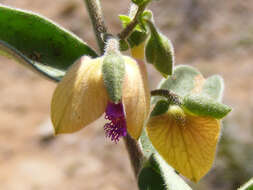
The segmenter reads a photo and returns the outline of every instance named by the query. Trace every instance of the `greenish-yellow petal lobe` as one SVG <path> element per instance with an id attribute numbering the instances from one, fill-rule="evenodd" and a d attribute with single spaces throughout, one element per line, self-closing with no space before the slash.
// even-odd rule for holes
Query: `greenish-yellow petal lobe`
<path id="1" fill-rule="evenodd" d="M 170 165 L 181 174 L 191 180 L 196 182 L 200 180 L 210 169 L 213 163 L 215 157 L 216 147 L 218 140 L 220 132 L 220 121 L 216 119 L 209 117 L 204 117 L 185 115 L 185 119 L 176 119 L 171 113 L 167 113 L 159 116 L 151 117 L 147 125 L 147 129 L 148 135 L 152 143 L 161 156 L 166 160 L 169 165 Z"/>
<path id="2" fill-rule="evenodd" d="M 137 139 L 140 137 L 144 124 L 144 123 L 147 118 L 149 113 L 150 101 L 150 95 L 147 78 L 147 74 L 146 67 L 143 61 L 136 61 L 130 57 L 124 56 L 125 62 L 125 77 L 123 87 L 123 103 L 125 108 L 127 124 L 127 128 L 128 132 L 133 138 Z"/>
<path id="3" fill-rule="evenodd" d="M 55 91 L 52 99 L 51 108 L 51 117 L 55 131 L 55 134 L 66 133 L 71 133 L 79 130 L 94 121 L 101 116 L 104 112 L 108 101 L 108 96 L 104 84 L 102 76 L 102 58 L 92 59 L 86 57 L 82 57 L 69 69 L 67 73 L 58 85 Z"/>

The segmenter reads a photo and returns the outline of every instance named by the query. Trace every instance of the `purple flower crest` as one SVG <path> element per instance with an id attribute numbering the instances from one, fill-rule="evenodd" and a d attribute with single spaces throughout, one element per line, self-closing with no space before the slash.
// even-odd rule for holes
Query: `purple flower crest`
<path id="1" fill-rule="evenodd" d="M 105 113 L 105 119 L 109 120 L 109 122 L 104 125 L 104 128 L 106 136 L 116 143 L 118 142 L 120 138 L 125 136 L 127 135 L 126 122 L 123 105 L 122 102 L 121 102 L 117 104 L 110 102 L 108 102 Z"/>

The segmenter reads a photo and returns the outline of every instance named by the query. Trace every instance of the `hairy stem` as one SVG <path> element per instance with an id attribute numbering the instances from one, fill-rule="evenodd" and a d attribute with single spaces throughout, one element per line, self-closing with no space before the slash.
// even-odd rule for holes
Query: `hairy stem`
<path id="1" fill-rule="evenodd" d="M 103 34 L 105 34 L 107 30 L 106 29 L 103 17 L 102 9 L 101 7 L 100 0 L 84 0 L 93 26 L 94 32 L 96 36 L 97 42 L 100 49 L 100 53 L 103 54 L 105 45 L 103 38 Z"/>
<path id="2" fill-rule="evenodd" d="M 145 9 L 147 4 L 145 4 L 143 5 L 138 7 L 138 9 L 134 17 L 130 23 L 118 34 L 119 39 L 125 40 L 123 39 L 125 39 L 131 34 L 133 30 L 136 26 L 138 23 L 138 17 L 142 14 Z"/>
<path id="3" fill-rule="evenodd" d="M 130 158 L 131 164 L 133 168 L 136 179 L 137 178 L 141 169 L 144 158 L 143 152 L 142 152 L 140 147 L 137 141 L 134 139 L 128 134 L 127 135 L 124 139 L 125 145 L 126 147 Z"/>
<path id="4" fill-rule="evenodd" d="M 155 89 L 157 90 L 152 90 L 151 92 L 151 96 L 161 96 L 166 98 L 171 102 L 175 104 L 180 105 L 181 103 L 180 97 L 178 95 L 171 91 L 164 89 Z"/>

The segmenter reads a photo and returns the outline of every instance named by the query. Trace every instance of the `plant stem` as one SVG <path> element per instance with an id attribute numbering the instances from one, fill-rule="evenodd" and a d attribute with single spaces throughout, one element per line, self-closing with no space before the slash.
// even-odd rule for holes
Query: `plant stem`
<path id="1" fill-rule="evenodd" d="M 97 42 L 98 45 L 100 49 L 100 53 L 102 54 L 104 53 L 104 49 L 105 45 L 103 38 L 103 34 L 105 34 L 107 30 L 105 26 L 104 20 L 103 17 L 102 9 L 101 7 L 100 0 L 85 0 L 85 2 L 93 27 L 94 32 L 96 36 Z"/>
<path id="2" fill-rule="evenodd" d="M 181 104 L 181 100 L 179 96 L 173 92 L 169 90 L 163 89 L 155 89 L 157 90 L 152 90 L 151 92 L 151 96 L 161 96 L 166 98 L 171 102 L 177 105 L 180 105 Z"/>
<path id="3" fill-rule="evenodd" d="M 134 139 L 128 134 L 127 135 L 124 139 L 125 145 L 127 149 L 130 159 L 132 167 L 134 171 L 135 177 L 137 178 L 141 169 L 144 158 L 143 152 L 142 152 L 140 147 L 137 141 Z"/>
<path id="4" fill-rule="evenodd" d="M 130 23 L 118 34 L 119 39 L 123 40 L 127 38 L 132 32 L 134 28 L 135 28 L 138 23 L 138 17 L 142 14 L 145 9 L 147 4 L 145 4 L 143 5 L 138 7 L 138 9 L 134 17 Z"/>

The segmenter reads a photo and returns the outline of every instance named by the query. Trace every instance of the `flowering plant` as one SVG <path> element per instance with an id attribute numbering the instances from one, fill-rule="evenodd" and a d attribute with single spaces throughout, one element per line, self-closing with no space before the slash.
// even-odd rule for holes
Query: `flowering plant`
<path id="1" fill-rule="evenodd" d="M 153 14 L 147 8 L 151 0 L 132 0 L 129 15 L 120 15 L 123 29 L 116 35 L 109 34 L 105 26 L 99 0 L 85 0 L 90 17 L 93 24 L 100 52 L 95 51 L 78 37 L 49 20 L 37 14 L 5 6 L 0 4 L 0 53 L 12 58 L 54 82 L 59 82 L 52 99 L 51 110 L 51 116 L 55 134 L 70 133 L 80 130 L 103 115 L 106 121 L 103 127 L 106 136 L 116 144 L 122 139 L 125 141 L 140 190 L 187 190 L 192 188 L 179 176 L 181 175 L 194 182 L 198 182 L 212 167 L 221 129 L 221 121 L 232 109 L 221 102 L 224 88 L 223 80 L 218 74 L 205 79 L 201 73 L 195 68 L 185 65 L 174 66 L 174 51 L 171 41 L 159 31 L 154 22 Z M 162 75 L 163 79 L 155 90 L 150 91 L 148 84 L 147 64 L 151 65 Z M 125 51 L 130 50 L 130 54 Z"/>

